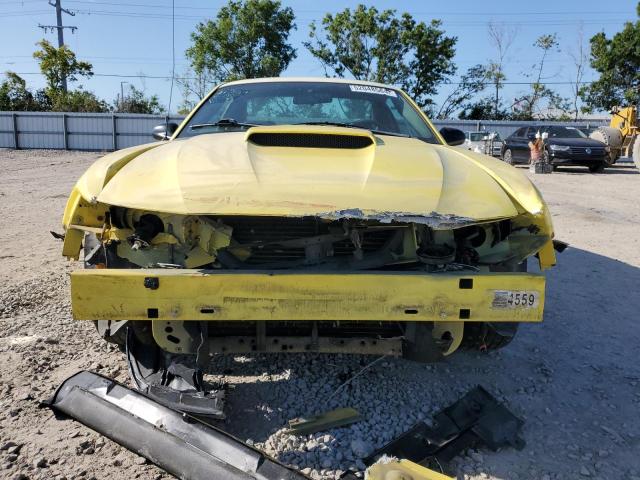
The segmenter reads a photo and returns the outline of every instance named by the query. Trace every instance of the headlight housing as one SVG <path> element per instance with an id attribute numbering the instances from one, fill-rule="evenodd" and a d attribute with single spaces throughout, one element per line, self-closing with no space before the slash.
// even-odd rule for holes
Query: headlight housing
<path id="1" fill-rule="evenodd" d="M 553 151 L 557 151 L 566 152 L 570 151 L 571 146 L 565 146 L 552 144 L 549 148 Z"/>

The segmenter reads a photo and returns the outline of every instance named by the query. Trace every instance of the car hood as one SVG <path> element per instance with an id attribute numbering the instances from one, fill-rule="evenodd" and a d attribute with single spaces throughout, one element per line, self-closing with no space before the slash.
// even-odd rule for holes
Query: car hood
<path id="1" fill-rule="evenodd" d="M 77 184 L 83 197 L 106 204 L 145 210 L 181 214 L 304 216 L 318 216 L 326 218 L 357 217 L 384 221 L 399 220 L 421 222 L 437 227 L 448 227 L 514 216 L 525 211 L 538 215 L 544 207 L 541 197 L 528 179 L 514 168 L 491 158 L 443 145 L 430 144 L 411 138 L 372 135 L 369 131 L 334 127 L 279 126 L 253 128 L 248 131 L 206 134 L 112 154 L 97 162 Z M 374 144 L 356 149 L 258 146 L 247 139 L 256 132 L 369 136 Z"/>
<path id="2" fill-rule="evenodd" d="M 546 142 L 550 145 L 570 146 L 583 147 L 601 147 L 605 145 L 602 142 L 588 138 L 549 138 Z"/>

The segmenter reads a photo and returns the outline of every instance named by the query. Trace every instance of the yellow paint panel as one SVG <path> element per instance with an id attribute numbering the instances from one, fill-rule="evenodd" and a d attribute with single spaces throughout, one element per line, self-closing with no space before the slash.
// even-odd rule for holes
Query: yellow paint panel
<path id="1" fill-rule="evenodd" d="M 217 271 L 150 269 L 74 271 L 71 276 L 72 310 L 75 319 L 145 320 L 151 317 L 164 320 L 354 320 L 457 321 L 461 319 L 471 321 L 504 321 L 537 322 L 542 320 L 545 282 L 543 275 L 520 273 L 498 273 L 463 276 L 450 274 L 388 273 L 323 274 L 299 273 L 232 273 Z M 495 290 L 534 291 L 538 296 L 539 302 L 532 308 L 493 308 Z M 145 288 L 145 277 L 158 280 L 158 289 Z M 460 278 L 473 279 L 473 288 L 461 288 Z M 469 310 L 469 318 L 465 319 L 461 310 Z"/>
<path id="2" fill-rule="evenodd" d="M 365 477 L 368 480 L 455 480 L 454 478 L 432 470 L 410 461 L 404 460 L 392 460 L 388 462 L 374 464 L 367 469 Z"/>
<path id="3" fill-rule="evenodd" d="M 142 154 L 122 168 L 106 186 L 98 198 L 100 202 L 144 210 L 183 214 L 217 214 L 299 216 L 323 214 L 341 210 L 358 209 L 367 214 L 386 212 L 399 212 L 428 216 L 434 213 L 482 220 L 511 217 L 518 213 L 513 201 L 487 168 L 458 150 L 447 146 L 428 144 L 417 139 L 377 135 L 375 145 L 360 149 L 339 149 L 264 147 L 247 142 L 245 138 L 249 132 L 213 133 L 171 142 Z M 269 131 L 370 135 L 367 131 L 332 127 L 281 126 L 269 128 Z M 257 127 L 255 131 L 265 131 L 266 127 Z"/>
<path id="4" fill-rule="evenodd" d="M 543 270 L 550 268 L 556 265 L 556 260 L 555 251 L 552 240 L 549 240 L 539 251 L 538 253 L 540 269 Z"/>
<path id="5" fill-rule="evenodd" d="M 83 198 L 89 201 L 97 197 L 105 185 L 119 169 L 137 156 L 146 151 L 161 145 L 161 142 L 156 142 L 127 148 L 110 153 L 94 162 L 78 181 L 75 187 Z"/>

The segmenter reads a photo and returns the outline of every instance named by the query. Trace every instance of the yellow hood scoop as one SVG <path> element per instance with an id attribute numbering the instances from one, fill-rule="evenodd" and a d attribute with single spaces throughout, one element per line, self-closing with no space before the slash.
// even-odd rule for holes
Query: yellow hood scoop
<path id="1" fill-rule="evenodd" d="M 356 129 L 340 127 L 305 125 L 288 125 L 290 126 L 254 127 L 247 131 L 246 138 L 247 142 L 262 147 L 318 148 L 331 149 L 360 149 L 372 146 L 376 142 L 370 131 L 362 129 Z"/>

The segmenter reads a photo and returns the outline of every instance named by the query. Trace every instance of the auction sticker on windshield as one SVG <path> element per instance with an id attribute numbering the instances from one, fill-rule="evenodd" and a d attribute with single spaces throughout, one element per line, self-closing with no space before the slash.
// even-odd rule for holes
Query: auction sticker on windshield
<path id="1" fill-rule="evenodd" d="M 539 293 L 536 291 L 524 291 L 502 290 L 494 290 L 494 298 L 492 304 L 492 308 L 501 309 L 519 309 L 536 308 L 539 303 Z"/>
<path id="2" fill-rule="evenodd" d="M 380 87 L 365 85 L 349 85 L 352 92 L 368 93 L 388 96 L 391 97 L 397 97 L 397 93 L 393 90 Z"/>

